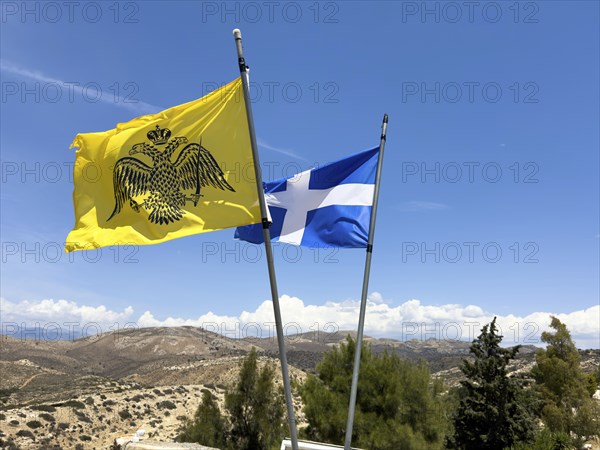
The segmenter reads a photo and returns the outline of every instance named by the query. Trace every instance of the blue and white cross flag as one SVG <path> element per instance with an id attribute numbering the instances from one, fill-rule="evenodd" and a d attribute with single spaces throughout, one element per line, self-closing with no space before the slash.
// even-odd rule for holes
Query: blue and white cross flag
<path id="1" fill-rule="evenodd" d="M 377 147 L 298 174 L 292 177 L 264 183 L 265 197 L 272 221 L 270 229 L 272 240 L 285 243 L 315 248 L 331 247 L 348 248 L 366 248 L 375 187 L 377 165 L 380 152 Z M 263 243 L 262 224 L 237 227 L 235 234 L 235 238 L 257 244 Z"/>

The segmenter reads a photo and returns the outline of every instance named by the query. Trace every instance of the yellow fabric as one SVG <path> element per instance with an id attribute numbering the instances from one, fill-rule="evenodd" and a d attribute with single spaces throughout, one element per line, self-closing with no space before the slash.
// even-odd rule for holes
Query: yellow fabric
<path id="1" fill-rule="evenodd" d="M 74 192 L 75 226 L 68 236 L 65 248 L 67 252 L 113 245 L 141 245 L 154 244 L 189 235 L 261 222 L 253 160 L 241 80 L 238 79 L 198 100 L 170 108 L 160 113 L 140 117 L 118 125 L 113 129 L 104 132 L 77 134 L 71 147 L 78 147 L 74 172 Z M 127 198 L 120 211 L 110 218 L 116 204 L 113 174 L 117 162 L 124 157 L 133 157 L 152 168 L 154 160 L 146 154 L 129 154 L 134 144 L 145 143 L 163 152 L 167 144 L 154 144 L 147 135 L 158 126 L 162 129 L 168 128 L 171 132 L 169 143 L 176 137 L 186 137 L 189 141 L 177 147 L 170 159 L 173 163 L 188 144 L 195 143 L 208 150 L 224 174 L 225 180 L 236 192 L 207 185 L 201 188 L 201 196 L 196 206 L 189 200 L 181 208 L 184 212 L 180 219 L 167 224 L 152 223 L 149 217 L 152 210 L 143 206 L 136 212 Z M 142 204 L 152 192 L 147 192 L 134 198 L 138 204 Z M 194 194 L 196 189 L 184 189 L 178 181 L 179 190 L 187 196 Z"/>

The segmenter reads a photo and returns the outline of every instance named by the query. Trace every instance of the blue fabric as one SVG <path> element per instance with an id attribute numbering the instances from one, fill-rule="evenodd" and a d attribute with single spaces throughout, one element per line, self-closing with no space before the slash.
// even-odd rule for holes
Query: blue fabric
<path id="1" fill-rule="evenodd" d="M 368 239 L 369 225 L 372 207 L 366 206 L 332 205 L 312 210 L 307 213 L 304 231 L 300 245 L 305 247 L 318 248 L 328 247 L 351 248 L 366 248 Z M 344 184 L 369 184 L 374 185 L 379 154 L 379 147 L 361 152 L 314 169 L 310 170 L 309 190 L 320 190 L 327 189 Z M 272 241 L 278 241 L 282 230 L 283 224 L 287 210 L 295 206 L 282 204 L 281 207 L 268 205 L 273 222 L 270 228 Z M 257 244 L 263 243 L 262 225 L 258 224 L 236 228 L 234 238 Z M 288 177 L 263 184 L 266 194 L 286 191 Z"/>
<path id="2" fill-rule="evenodd" d="M 301 246 L 314 248 L 323 247 L 358 248 L 366 248 L 368 240 L 369 224 L 372 207 L 368 206 L 329 206 L 310 211 L 307 216 L 307 223 L 311 225 L 306 227 L 302 240 Z"/>
<path id="3" fill-rule="evenodd" d="M 333 187 L 337 185 L 354 183 L 361 184 L 374 184 L 375 180 L 379 151 L 379 147 L 373 149 L 361 152 L 314 169 L 311 172 L 310 185 L 310 189 L 325 189 Z"/>

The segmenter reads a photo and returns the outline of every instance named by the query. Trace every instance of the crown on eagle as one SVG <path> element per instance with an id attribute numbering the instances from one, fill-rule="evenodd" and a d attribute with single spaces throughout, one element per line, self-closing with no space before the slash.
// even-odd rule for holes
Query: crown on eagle
<path id="1" fill-rule="evenodd" d="M 147 138 L 151 141 L 156 145 L 161 145 L 166 143 L 169 139 L 171 135 L 171 131 L 167 128 L 160 128 L 157 124 L 155 130 L 152 130 L 147 133 Z"/>

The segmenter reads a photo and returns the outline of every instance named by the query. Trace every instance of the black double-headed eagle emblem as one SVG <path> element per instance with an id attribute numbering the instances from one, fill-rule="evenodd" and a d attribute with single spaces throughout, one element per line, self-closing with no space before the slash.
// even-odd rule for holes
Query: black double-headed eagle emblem
<path id="1" fill-rule="evenodd" d="M 120 212 L 126 202 L 138 213 L 142 207 L 150 212 L 148 219 L 154 224 L 167 224 L 180 220 L 186 212 L 182 209 L 189 200 L 196 206 L 201 196 L 200 189 L 209 186 L 235 192 L 232 186 L 225 180 L 223 172 L 209 151 L 200 144 L 190 143 L 182 149 L 174 163 L 172 157 L 176 149 L 182 144 L 188 144 L 187 137 L 175 137 L 170 140 L 171 132 L 168 128 L 161 128 L 157 125 L 155 129 L 146 134 L 152 144 L 144 143 L 135 144 L 129 152 L 129 156 L 140 153 L 152 159 L 152 166 L 132 156 L 120 158 L 115 165 L 113 175 L 113 182 L 115 201 L 115 207 L 108 221 Z M 148 194 L 140 204 L 133 198 Z M 183 190 L 195 189 L 193 194 L 186 196 Z"/>

